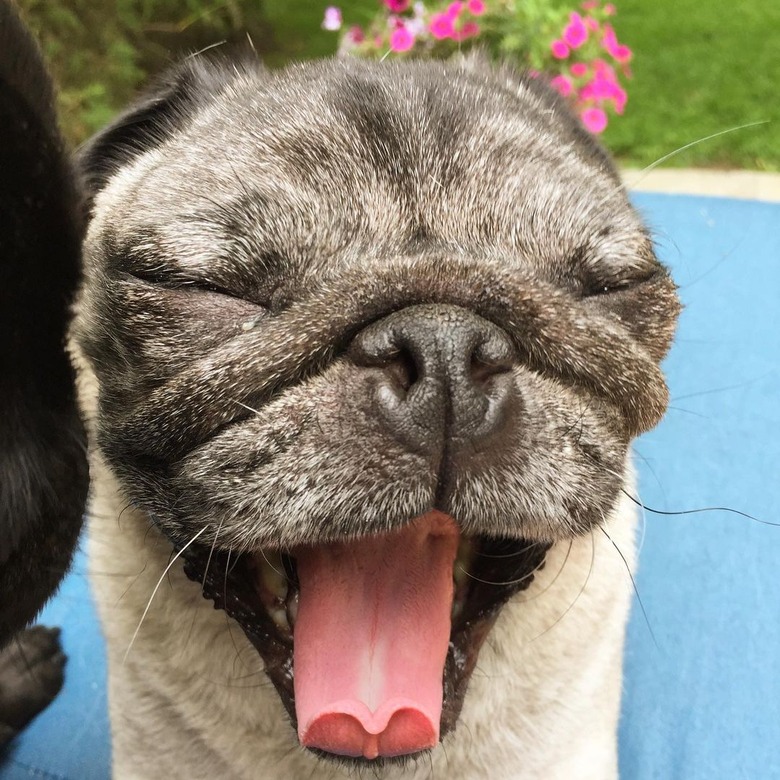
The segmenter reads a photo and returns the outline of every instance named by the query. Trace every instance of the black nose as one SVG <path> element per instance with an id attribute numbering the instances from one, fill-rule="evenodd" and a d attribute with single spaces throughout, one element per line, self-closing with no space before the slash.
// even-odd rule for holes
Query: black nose
<path id="1" fill-rule="evenodd" d="M 443 305 L 419 305 L 398 311 L 369 326 L 354 339 L 350 349 L 350 357 L 358 365 L 381 368 L 376 389 L 376 408 L 391 431 L 404 442 L 416 449 L 428 450 L 433 446 L 441 446 L 443 436 L 450 443 L 474 442 L 484 439 L 500 429 L 514 392 L 511 370 L 515 355 L 511 339 L 502 329 L 466 309 Z"/>

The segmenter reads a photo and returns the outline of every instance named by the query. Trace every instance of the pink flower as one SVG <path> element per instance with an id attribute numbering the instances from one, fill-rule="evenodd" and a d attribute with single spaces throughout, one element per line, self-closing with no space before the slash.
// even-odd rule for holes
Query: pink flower
<path id="1" fill-rule="evenodd" d="M 463 9 L 464 3 L 459 1 L 450 3 L 445 14 L 452 19 L 456 19 Z"/>
<path id="2" fill-rule="evenodd" d="M 579 95 L 582 100 L 587 100 L 602 101 L 611 98 L 614 83 L 597 75 L 587 84 L 580 89 Z"/>
<path id="3" fill-rule="evenodd" d="M 618 42 L 616 34 L 612 26 L 608 24 L 604 26 L 604 34 L 602 40 L 602 46 L 616 61 L 623 63 L 627 63 L 632 57 L 632 52 L 629 47 Z"/>
<path id="4" fill-rule="evenodd" d="M 580 89 L 578 97 L 582 101 L 593 101 L 597 103 L 603 103 L 606 101 L 611 101 L 615 107 L 616 112 L 619 114 L 623 113 L 627 99 L 627 95 L 625 91 L 614 78 L 606 77 L 597 73 L 597 75 L 587 84 Z"/>
<path id="5" fill-rule="evenodd" d="M 604 59 L 598 58 L 593 60 L 591 64 L 595 73 L 606 80 L 617 81 L 617 78 L 614 69 Z"/>
<path id="6" fill-rule="evenodd" d="M 441 40 L 455 36 L 455 32 L 452 18 L 445 13 L 432 14 L 429 31 L 436 40 Z"/>
<path id="7" fill-rule="evenodd" d="M 586 109 L 581 113 L 580 117 L 583 124 L 588 131 L 595 134 L 599 134 L 606 128 L 608 121 L 606 113 L 601 108 L 591 107 Z"/>
<path id="8" fill-rule="evenodd" d="M 321 26 L 324 30 L 333 31 L 339 30 L 342 24 L 342 12 L 338 7 L 330 6 L 325 9 L 324 16 Z"/>
<path id="9" fill-rule="evenodd" d="M 587 28 L 591 31 L 597 31 L 599 27 L 599 23 L 598 20 L 592 17 L 586 17 L 584 21 Z"/>
<path id="10" fill-rule="evenodd" d="M 402 13 L 408 8 L 410 0 L 384 0 L 385 5 L 391 12 L 398 13 Z"/>
<path id="11" fill-rule="evenodd" d="M 473 21 L 465 23 L 456 34 L 455 39 L 461 41 L 479 34 L 480 29 L 479 24 Z"/>
<path id="12" fill-rule="evenodd" d="M 572 93 L 573 87 L 571 81 L 566 77 L 562 75 L 558 75 L 551 79 L 550 83 L 563 97 L 567 97 Z"/>
<path id="13" fill-rule="evenodd" d="M 394 30 L 390 37 L 390 47 L 393 52 L 402 52 L 407 51 L 413 47 L 415 40 L 413 35 L 405 26 L 401 25 Z"/>
<path id="14" fill-rule="evenodd" d="M 586 75 L 588 71 L 588 67 L 585 63 L 579 62 L 575 62 L 570 67 L 570 71 L 572 76 L 578 78 L 582 77 Z"/>
<path id="15" fill-rule="evenodd" d="M 627 100 L 627 93 L 621 87 L 617 87 L 613 101 L 615 108 L 616 114 L 622 115 L 624 111 Z"/>
<path id="16" fill-rule="evenodd" d="M 587 0 L 581 4 L 582 9 L 587 11 L 592 10 L 598 7 L 598 0 Z"/>
<path id="17" fill-rule="evenodd" d="M 631 49 L 626 45 L 622 44 L 618 44 L 611 53 L 615 60 L 621 63 L 628 63 L 632 58 L 633 54 Z"/>
<path id="18" fill-rule="evenodd" d="M 486 8 L 484 0 L 470 0 L 467 4 L 467 8 L 470 14 L 474 16 L 480 16 L 485 12 Z"/>
<path id="19" fill-rule="evenodd" d="M 365 34 L 361 27 L 357 25 L 352 25 L 346 33 L 345 37 L 349 43 L 354 44 L 358 44 L 362 43 L 365 39 Z"/>
<path id="20" fill-rule="evenodd" d="M 563 38 L 570 48 L 575 49 L 583 45 L 587 39 L 588 35 L 588 31 L 582 17 L 576 12 L 570 13 L 570 20 L 563 33 Z"/>
<path id="21" fill-rule="evenodd" d="M 554 41 L 550 44 L 550 47 L 553 57 L 557 59 L 564 59 L 569 56 L 570 50 L 568 44 L 564 41 L 559 39 Z"/>
<path id="22" fill-rule="evenodd" d="M 605 15 L 610 16 L 614 15 L 616 12 L 616 8 L 614 4 L 609 3 L 604 6 L 604 11 Z"/>

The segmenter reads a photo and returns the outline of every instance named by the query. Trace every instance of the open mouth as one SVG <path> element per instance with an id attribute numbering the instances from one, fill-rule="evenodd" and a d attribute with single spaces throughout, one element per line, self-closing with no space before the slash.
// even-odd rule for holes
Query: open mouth
<path id="1" fill-rule="evenodd" d="M 238 555 L 193 545 L 184 550 L 186 575 L 203 584 L 203 594 L 236 620 L 264 660 L 265 668 L 291 718 L 302 745 L 321 754 L 373 761 L 411 755 L 431 748 L 456 725 L 468 683 L 481 646 L 505 601 L 531 584 L 535 572 L 542 567 L 549 544 L 518 539 L 462 536 L 453 518 L 433 510 L 395 532 L 347 541 L 298 548 L 284 552 L 266 550 Z"/>

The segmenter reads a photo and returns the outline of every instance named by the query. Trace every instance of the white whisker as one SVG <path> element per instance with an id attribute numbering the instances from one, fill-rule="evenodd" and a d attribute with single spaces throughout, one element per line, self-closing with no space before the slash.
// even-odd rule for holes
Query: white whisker
<path id="1" fill-rule="evenodd" d="M 569 559 L 575 539 L 571 538 L 563 561 L 558 571 L 552 579 L 545 587 L 526 598 L 518 599 L 516 603 L 520 604 L 524 604 L 539 597 L 548 591 L 557 581 L 561 575 Z"/>
<path id="2" fill-rule="evenodd" d="M 656 168 L 668 160 L 693 147 L 705 142 L 730 133 L 766 124 L 772 120 L 766 119 L 728 128 L 690 142 L 662 156 L 638 172 L 638 176 L 630 182 L 622 182 L 619 187 L 612 190 L 596 204 L 594 211 L 598 210 L 614 196 L 619 192 L 634 188 Z"/>
<path id="3" fill-rule="evenodd" d="M 207 525 L 202 528 L 169 562 L 159 579 L 150 597 L 123 657 L 122 664 L 124 665 L 150 608 L 152 602 L 160 586 L 171 568 L 176 561 L 196 539 L 210 527 Z"/>
<path id="4" fill-rule="evenodd" d="M 769 123 L 771 120 L 760 120 L 729 128 L 698 139 L 678 148 L 656 160 L 640 171 L 637 178 L 628 184 L 628 188 L 633 188 L 647 176 L 650 172 L 669 159 L 696 145 L 730 133 L 757 126 Z"/>
<path id="5" fill-rule="evenodd" d="M 230 399 L 234 401 L 233 402 L 247 410 L 253 413 L 258 415 L 260 414 L 259 410 L 253 408 L 235 399 Z"/>
<path id="6" fill-rule="evenodd" d="M 247 30 L 246 37 L 250 47 L 255 56 L 258 60 L 260 59 L 259 55 L 253 40 L 249 32 Z"/>
<path id="7" fill-rule="evenodd" d="M 554 622 L 539 633 L 531 638 L 530 642 L 534 642 L 554 628 L 557 624 L 561 622 L 576 604 L 584 592 L 587 586 L 593 571 L 595 559 L 596 549 L 593 532 L 593 528 L 590 529 L 591 549 L 591 558 L 587 574 L 578 592 L 572 601 L 564 611 Z"/>
<path id="8" fill-rule="evenodd" d="M 201 585 L 202 585 L 202 592 L 205 588 L 205 585 L 208 572 L 219 535 L 224 522 L 224 517 L 221 519 L 213 540 L 207 560 Z"/>
<path id="9" fill-rule="evenodd" d="M 260 547 L 260 552 L 265 561 L 271 569 L 277 573 L 281 577 L 286 580 L 289 580 L 288 575 L 284 572 L 280 572 L 269 560 L 266 555 L 265 551 Z"/>
<path id="10" fill-rule="evenodd" d="M 228 42 L 224 39 L 208 45 L 204 47 L 199 50 L 192 53 L 185 57 L 185 61 L 191 59 L 198 57 L 208 51 L 215 48 L 222 46 Z"/>

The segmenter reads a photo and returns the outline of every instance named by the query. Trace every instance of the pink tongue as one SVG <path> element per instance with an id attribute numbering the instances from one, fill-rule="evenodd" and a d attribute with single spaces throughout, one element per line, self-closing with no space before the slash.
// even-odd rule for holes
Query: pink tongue
<path id="1" fill-rule="evenodd" d="M 372 758 L 408 754 L 432 747 L 438 742 L 443 693 L 442 680 L 450 633 L 453 592 L 452 575 L 459 537 L 454 520 L 439 512 L 429 512 L 398 533 L 296 551 L 300 584 L 299 607 L 294 633 L 294 687 L 300 744 L 342 755 Z"/>

